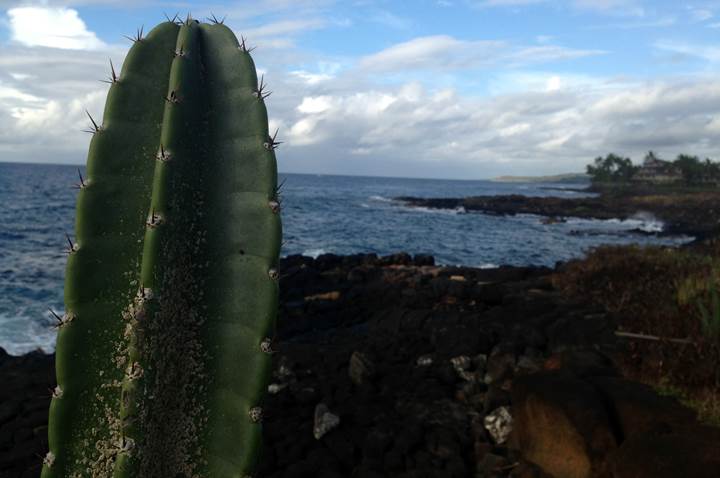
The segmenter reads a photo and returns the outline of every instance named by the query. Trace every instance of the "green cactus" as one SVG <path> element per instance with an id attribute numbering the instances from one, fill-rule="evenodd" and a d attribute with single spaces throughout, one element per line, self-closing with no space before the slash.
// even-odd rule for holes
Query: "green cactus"
<path id="1" fill-rule="evenodd" d="M 86 179 L 81 178 L 77 205 L 76 242 L 70 244 L 65 283 L 65 315 L 60 319 L 56 353 L 57 384 L 50 407 L 49 448 L 42 471 L 42 478 L 107 477 L 125 478 L 244 477 L 255 467 L 261 442 L 261 400 L 269 380 L 271 344 L 278 303 L 278 263 L 281 233 L 274 137 L 269 137 L 264 93 L 248 50 L 221 21 L 205 25 L 189 18 L 184 22 L 169 21 L 159 25 L 144 38 L 140 29 L 118 77 L 113 69 L 102 125 L 93 124 Z"/>

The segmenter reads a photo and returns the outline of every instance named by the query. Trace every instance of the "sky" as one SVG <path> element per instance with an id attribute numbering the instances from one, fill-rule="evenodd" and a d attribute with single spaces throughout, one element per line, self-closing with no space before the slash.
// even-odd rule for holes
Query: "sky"
<path id="1" fill-rule="evenodd" d="M 108 86 L 100 81 L 108 76 L 110 59 L 118 68 L 131 44 L 125 37 L 144 25 L 145 31 L 176 13 L 204 20 L 213 14 L 253 45 L 256 66 L 273 93 L 266 101 L 272 131 L 279 127 L 277 156 L 280 172 L 466 179 L 479 179 L 505 175 L 541 175 L 583 171 L 593 158 L 613 152 L 640 162 L 648 149 L 669 160 L 682 152 L 720 160 L 720 0 L 679 1 L 661 0 L 281 0 L 226 2 L 110 0 L 24 1 L 0 0 L 0 161 L 84 164 L 89 141 L 87 112 L 100 119 Z"/>

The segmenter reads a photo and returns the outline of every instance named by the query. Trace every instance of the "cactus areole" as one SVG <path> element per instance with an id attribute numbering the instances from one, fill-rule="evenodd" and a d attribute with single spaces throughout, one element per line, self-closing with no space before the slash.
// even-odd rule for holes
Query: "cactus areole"
<path id="1" fill-rule="evenodd" d="M 274 136 L 269 135 L 264 93 L 248 50 L 221 21 L 205 24 L 189 18 L 183 22 L 170 20 L 157 26 L 146 37 L 139 31 L 118 75 L 113 68 L 102 122 L 92 121 L 86 177 L 78 185 L 76 232 L 69 249 L 65 283 L 65 314 L 59 321 L 56 354 L 57 383 L 50 406 L 49 451 L 43 461 L 42 478 L 106 477 L 111 478 L 242 478 L 253 473 L 261 442 L 262 399 L 268 383 L 278 299 L 278 263 L 281 235 Z"/>

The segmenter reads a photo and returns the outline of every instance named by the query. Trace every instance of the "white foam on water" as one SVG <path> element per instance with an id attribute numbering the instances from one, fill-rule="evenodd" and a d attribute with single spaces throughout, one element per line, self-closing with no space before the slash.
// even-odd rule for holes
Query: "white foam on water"
<path id="1" fill-rule="evenodd" d="M 327 251 L 321 248 L 316 248 L 318 249 L 309 249 L 302 252 L 302 255 L 311 257 L 315 259 L 321 255 L 327 253 Z"/>
<path id="2" fill-rule="evenodd" d="M 599 219 L 571 218 L 567 218 L 566 223 L 572 225 L 591 225 L 604 224 L 618 226 L 613 229 L 630 230 L 640 230 L 651 233 L 664 231 L 665 223 L 650 213 L 644 212 L 639 212 L 630 218 L 622 220 L 618 218 L 607 219 L 603 220 Z"/>
<path id="3" fill-rule="evenodd" d="M 394 202 L 393 199 L 388 198 L 378 195 L 372 195 L 367 198 L 372 201 L 387 202 Z"/>
<path id="4" fill-rule="evenodd" d="M 436 214 L 453 215 L 464 214 L 468 211 L 462 206 L 452 209 L 446 209 L 432 208 L 420 206 L 402 206 L 402 210 L 403 209 L 414 212 Z"/>
<path id="5" fill-rule="evenodd" d="M 50 353 L 55 350 L 56 332 L 52 327 L 50 321 L 44 322 L 36 317 L 31 317 L 23 314 L 15 315 L 0 314 L 0 345 L 9 355 L 22 355 L 39 349 L 46 353 Z M 58 313 L 62 316 L 62 311 Z"/>

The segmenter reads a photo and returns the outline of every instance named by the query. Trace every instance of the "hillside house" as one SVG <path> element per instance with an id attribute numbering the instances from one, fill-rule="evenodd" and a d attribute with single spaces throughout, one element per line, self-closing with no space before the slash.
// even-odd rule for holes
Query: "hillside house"
<path id="1" fill-rule="evenodd" d="M 683 181 L 683 176 L 681 170 L 668 161 L 661 160 L 654 157 L 646 158 L 639 170 L 632 176 L 632 181 L 638 182 L 660 184 L 668 184 Z"/>

